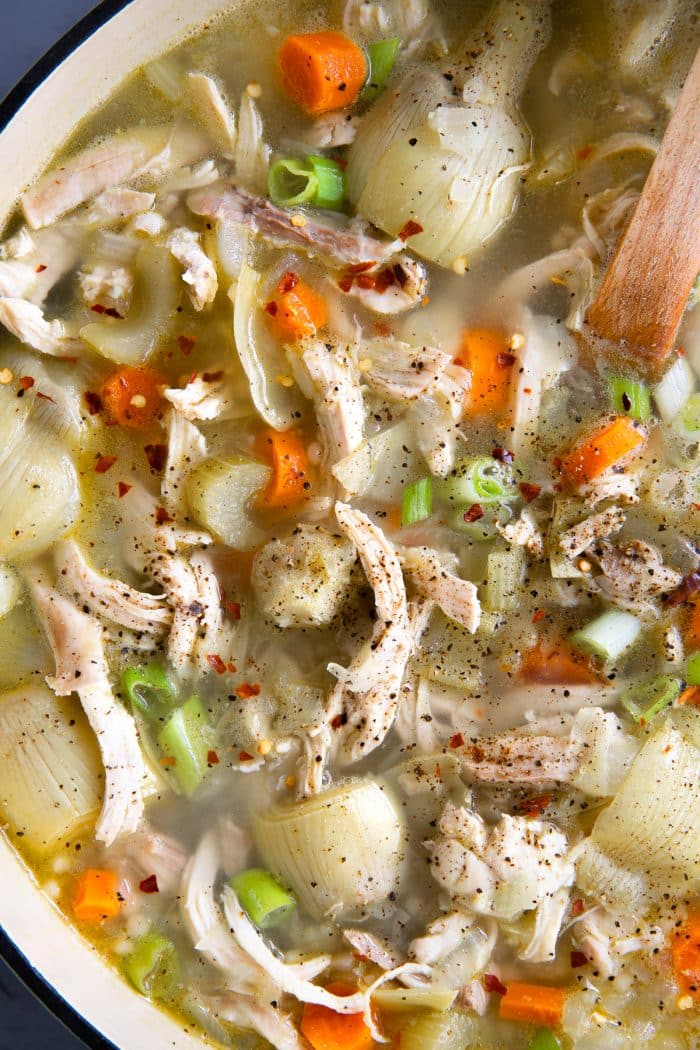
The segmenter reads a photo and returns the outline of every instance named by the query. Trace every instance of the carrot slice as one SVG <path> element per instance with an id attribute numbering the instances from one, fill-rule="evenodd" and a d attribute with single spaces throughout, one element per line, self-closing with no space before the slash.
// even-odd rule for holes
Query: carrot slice
<path id="1" fill-rule="evenodd" d="M 118 876 L 114 871 L 99 869 L 88 869 L 79 876 L 76 886 L 73 902 L 73 911 L 76 918 L 80 921 L 98 923 L 118 915 L 121 906 L 117 890 L 118 882 Z"/>
<path id="2" fill-rule="evenodd" d="M 156 420 L 162 409 L 162 397 L 160 391 L 167 382 L 164 377 L 154 370 L 146 367 L 138 368 L 125 367 L 109 376 L 103 386 L 101 394 L 103 404 L 112 420 L 118 424 L 132 429 L 145 429 Z"/>
<path id="3" fill-rule="evenodd" d="M 700 686 L 687 686 L 678 699 L 678 705 L 688 705 L 700 707 Z"/>
<path id="4" fill-rule="evenodd" d="M 264 433 L 260 442 L 260 446 L 265 455 L 270 458 L 273 469 L 272 479 L 260 502 L 260 507 L 271 508 L 278 508 L 296 504 L 305 498 L 310 487 L 308 458 L 304 444 L 298 433 L 292 430 L 280 432 L 268 428 Z"/>
<path id="5" fill-rule="evenodd" d="M 314 115 L 350 106 L 356 100 L 367 78 L 367 63 L 363 51 L 351 40 L 343 34 L 332 31 L 287 36 L 278 53 L 278 64 L 283 89 L 289 98 L 308 113 Z"/>
<path id="6" fill-rule="evenodd" d="M 700 649 L 700 600 L 697 600 L 692 604 L 689 621 L 685 633 L 685 641 L 687 650 L 692 652 Z"/>
<path id="7" fill-rule="evenodd" d="M 469 401 L 466 411 L 468 416 L 473 417 L 502 414 L 506 409 L 509 396 L 511 379 L 516 361 L 515 356 L 510 352 L 507 338 L 499 331 L 487 329 L 472 329 L 463 331 L 460 350 L 455 363 L 461 364 L 471 372 L 471 385 Z"/>
<path id="8" fill-rule="evenodd" d="M 285 275 L 280 282 L 277 295 L 266 304 L 266 310 L 272 331 L 283 342 L 290 343 L 315 335 L 317 331 L 325 325 L 327 320 L 326 301 L 295 275 L 290 273 Z"/>
<path id="9" fill-rule="evenodd" d="M 596 478 L 645 444 L 647 437 L 645 431 L 637 426 L 633 420 L 625 415 L 614 418 L 573 448 L 560 464 L 561 473 L 570 484 L 576 486 L 588 483 Z"/>
<path id="10" fill-rule="evenodd" d="M 304 1007 L 300 1030 L 314 1050 L 370 1050 L 374 1045 L 371 1033 L 364 1021 L 362 1013 L 352 1014 L 341 1014 L 321 1005 L 307 1003 Z M 355 988 L 343 982 L 333 982 L 326 987 L 328 991 L 339 996 L 353 995 Z"/>
<path id="11" fill-rule="evenodd" d="M 700 911 L 690 915 L 687 919 L 674 933 L 671 950 L 674 971 L 679 988 L 682 994 L 691 996 L 695 1001 L 700 1001 Z"/>
<path id="12" fill-rule="evenodd" d="M 506 992 L 499 1003 L 499 1016 L 504 1019 L 519 1021 L 552 1028 L 560 1025 L 565 998 L 565 990 L 561 988 L 517 982 L 509 982 L 506 987 Z"/>
<path id="13" fill-rule="evenodd" d="M 589 658 L 577 652 L 563 639 L 555 640 L 542 640 L 534 647 L 523 653 L 518 676 L 524 681 L 533 684 L 563 685 L 586 684 L 600 684 L 600 678 L 591 666 Z"/>

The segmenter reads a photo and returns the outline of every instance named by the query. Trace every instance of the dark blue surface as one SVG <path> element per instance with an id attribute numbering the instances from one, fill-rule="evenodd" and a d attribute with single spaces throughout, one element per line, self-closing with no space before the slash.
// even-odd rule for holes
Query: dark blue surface
<path id="1" fill-rule="evenodd" d="M 3 32 L 0 36 L 0 98 L 4 98 L 15 84 L 53 44 L 83 16 L 97 5 L 97 0 L 0 0 Z M 25 987 L 0 958 L 0 1050 L 85 1050 L 85 1045 L 63 1026 Z"/>

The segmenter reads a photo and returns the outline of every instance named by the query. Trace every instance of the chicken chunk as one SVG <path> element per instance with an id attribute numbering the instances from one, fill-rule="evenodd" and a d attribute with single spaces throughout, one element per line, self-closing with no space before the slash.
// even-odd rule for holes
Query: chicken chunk
<path id="1" fill-rule="evenodd" d="M 173 231 L 168 238 L 167 245 L 175 259 L 184 267 L 183 280 L 188 286 L 190 298 L 195 309 L 199 312 L 214 301 L 218 288 L 218 279 L 215 265 L 201 247 L 199 235 L 185 226 Z"/>
<path id="2" fill-rule="evenodd" d="M 77 337 L 71 335 L 62 321 L 58 320 L 47 321 L 41 308 L 21 298 L 2 297 L 0 301 L 0 323 L 21 342 L 39 352 L 58 357 L 73 356 L 83 345 Z"/>

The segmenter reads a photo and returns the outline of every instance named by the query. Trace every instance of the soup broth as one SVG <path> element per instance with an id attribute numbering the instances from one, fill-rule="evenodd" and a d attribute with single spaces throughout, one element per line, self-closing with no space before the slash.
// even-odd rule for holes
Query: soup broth
<path id="1" fill-rule="evenodd" d="M 700 1040 L 700 600 L 699 544 L 700 310 L 692 293 L 675 350 L 657 376 L 621 357 L 595 358 L 587 347 L 585 315 L 640 192 L 698 44 L 696 4 L 385 0 L 283 4 L 245 2 L 134 76 L 77 130 L 45 175 L 25 192 L 0 248 L 0 689 L 0 801 L 8 837 L 61 910 L 135 988 L 215 1045 L 308 1050 L 527 1048 L 690 1050 Z"/>

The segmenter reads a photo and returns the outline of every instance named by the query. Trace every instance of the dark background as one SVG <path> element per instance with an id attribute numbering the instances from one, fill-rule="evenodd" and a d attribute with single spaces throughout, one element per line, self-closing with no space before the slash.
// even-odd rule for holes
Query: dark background
<path id="1" fill-rule="evenodd" d="M 97 5 L 98 0 L 0 0 L 0 13 L 2 20 L 2 32 L 0 36 L 0 98 L 4 96 L 45 51 L 85 14 Z M 0 1050 L 81 1050 L 83 1044 L 62 1026 L 24 987 L 0 959 Z"/>

